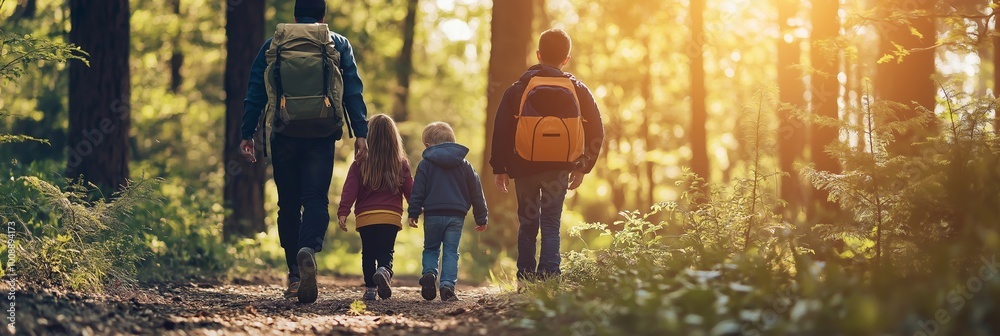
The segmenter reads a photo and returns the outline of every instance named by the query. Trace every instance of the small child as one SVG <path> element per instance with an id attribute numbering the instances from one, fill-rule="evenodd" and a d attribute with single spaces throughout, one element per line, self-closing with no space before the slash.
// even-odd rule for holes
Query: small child
<path id="1" fill-rule="evenodd" d="M 410 226 L 416 228 L 418 219 L 422 212 L 425 216 L 424 230 L 423 271 L 419 282 L 422 288 L 421 293 L 426 300 L 433 300 L 436 295 L 439 257 L 441 262 L 440 285 L 440 293 L 442 301 L 453 301 L 457 299 L 455 292 L 458 270 L 458 249 L 464 222 L 470 207 L 474 208 L 474 215 L 478 233 L 487 230 L 488 211 L 479 177 L 472 165 L 465 158 L 470 149 L 456 143 L 455 131 L 445 122 L 434 122 L 424 128 L 422 139 L 426 148 L 422 155 L 423 159 L 418 166 L 408 210 Z M 440 252 L 442 244 L 444 248 L 443 258 Z"/>
<path id="2" fill-rule="evenodd" d="M 342 231 L 347 231 L 346 221 L 353 205 L 356 218 L 356 224 L 362 240 L 362 264 L 366 290 L 363 296 L 364 300 L 375 300 L 376 292 L 381 299 L 391 298 L 392 261 L 397 232 L 402 229 L 403 197 L 409 200 L 413 183 L 409 165 L 395 122 L 388 116 L 380 114 L 372 117 L 369 121 L 368 145 L 370 154 L 365 161 L 353 161 L 346 178 L 338 213 L 339 225 Z"/>

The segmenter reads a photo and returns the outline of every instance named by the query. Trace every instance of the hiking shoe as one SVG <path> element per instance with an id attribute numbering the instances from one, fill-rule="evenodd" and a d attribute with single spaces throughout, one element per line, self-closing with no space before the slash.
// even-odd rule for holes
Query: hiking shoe
<path id="1" fill-rule="evenodd" d="M 298 293 L 300 285 L 300 280 L 298 276 L 289 275 L 288 280 L 288 286 L 286 290 L 283 295 L 285 299 L 290 299 L 298 297 Z"/>
<path id="2" fill-rule="evenodd" d="M 444 286 L 440 288 L 440 292 L 441 300 L 444 301 L 448 302 L 453 301 L 458 301 L 458 300 L 453 287 L 450 287 Z"/>
<path id="3" fill-rule="evenodd" d="M 437 295 L 437 277 L 434 271 L 426 273 L 420 278 L 419 283 L 422 287 L 421 292 L 422 297 L 426 300 L 430 301 L 435 299 Z"/>
<path id="4" fill-rule="evenodd" d="M 367 287 L 362 299 L 365 301 L 372 301 L 376 300 L 376 296 L 377 288 L 375 287 Z"/>
<path id="5" fill-rule="evenodd" d="M 379 267 L 373 277 L 377 289 L 378 295 L 381 299 L 389 299 L 392 293 L 390 285 L 391 285 L 391 276 L 388 270 L 384 267 Z"/>
<path id="6" fill-rule="evenodd" d="M 301 276 L 297 298 L 300 303 L 312 303 L 316 301 L 318 295 L 317 280 L 317 264 L 315 258 L 315 251 L 307 247 L 302 247 L 297 254 L 297 262 Z"/>

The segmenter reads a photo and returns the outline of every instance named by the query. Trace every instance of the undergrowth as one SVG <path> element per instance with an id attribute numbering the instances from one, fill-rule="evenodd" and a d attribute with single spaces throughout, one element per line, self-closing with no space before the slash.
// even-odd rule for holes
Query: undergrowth
<path id="1" fill-rule="evenodd" d="M 623 211 L 621 220 L 611 224 L 589 223 L 573 228 L 570 234 L 589 243 L 586 249 L 565 253 L 561 280 L 527 284 L 526 318 L 520 323 L 542 334 L 593 335 L 804 335 L 819 334 L 992 335 L 1000 333 L 1000 323 L 994 317 L 1000 314 L 1000 274 L 995 256 L 1000 249 L 1000 184 L 998 136 L 992 125 L 996 102 L 993 98 L 974 98 L 947 91 L 948 107 L 941 120 L 917 119 L 900 122 L 895 115 L 911 106 L 870 100 L 857 111 L 860 122 L 811 119 L 860 136 L 861 141 L 837 143 L 827 149 L 842 162 L 842 172 L 824 172 L 805 166 L 801 170 L 815 186 L 826 190 L 842 215 L 836 222 L 809 224 L 806 234 L 822 238 L 817 244 L 798 230 L 803 223 L 786 223 L 772 209 L 781 209 L 771 177 L 782 172 L 767 172 L 761 162 L 769 157 L 767 119 L 774 115 L 773 91 L 765 91 L 754 98 L 756 104 L 745 111 L 750 136 L 744 142 L 750 150 L 747 177 L 728 186 L 714 185 L 704 187 L 701 180 L 690 174 L 679 185 L 690 191 L 677 200 L 656 204 L 647 212 Z M 897 134 L 918 129 L 931 131 L 907 153 L 892 150 Z M 834 249 L 832 256 L 814 252 L 820 249 Z"/>

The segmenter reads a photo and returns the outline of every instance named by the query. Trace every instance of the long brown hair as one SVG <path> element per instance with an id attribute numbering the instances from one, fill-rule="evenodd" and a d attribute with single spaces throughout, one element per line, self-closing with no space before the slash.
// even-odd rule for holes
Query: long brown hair
<path id="1" fill-rule="evenodd" d="M 395 193 L 399 191 L 403 183 L 402 172 L 404 163 L 408 162 L 399 132 L 393 119 L 385 114 L 378 114 L 370 118 L 368 122 L 369 130 L 367 141 L 369 150 L 368 160 L 360 162 L 360 170 L 363 184 L 374 190 L 391 190 Z"/>

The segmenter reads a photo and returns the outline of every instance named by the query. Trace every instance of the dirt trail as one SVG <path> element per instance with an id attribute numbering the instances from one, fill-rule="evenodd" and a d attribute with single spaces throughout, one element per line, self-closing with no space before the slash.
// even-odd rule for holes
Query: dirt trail
<path id="1" fill-rule="evenodd" d="M 511 326 L 518 314 L 509 299 L 495 289 L 483 287 L 458 287 L 460 302 L 424 301 L 419 294 L 419 286 L 414 278 L 395 279 L 392 299 L 369 302 L 364 316 L 351 313 L 350 305 L 361 296 L 360 279 L 320 277 L 320 296 L 316 303 L 307 305 L 281 298 L 282 288 L 278 279 L 237 280 L 226 284 L 200 282 L 151 284 L 122 295 L 90 295 L 44 291 L 20 293 L 17 300 L 16 334 L 33 335 L 65 334 L 99 335 L 112 334 L 198 335 L 247 334 L 255 335 L 308 334 L 356 334 L 365 333 L 385 335 L 440 334 L 465 335 L 521 335 L 525 331 Z"/>

